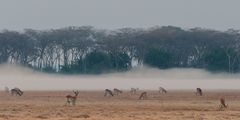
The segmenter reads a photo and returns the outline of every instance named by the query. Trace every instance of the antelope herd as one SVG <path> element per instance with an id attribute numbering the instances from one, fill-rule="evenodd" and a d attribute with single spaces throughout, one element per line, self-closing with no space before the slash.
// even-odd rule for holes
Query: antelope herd
<path id="1" fill-rule="evenodd" d="M 73 91 L 74 95 L 68 95 L 64 96 L 66 97 L 66 105 L 70 105 L 75 106 L 76 102 L 79 92 L 78 89 L 77 91 Z M 123 93 L 123 91 L 116 88 L 112 89 L 114 90 L 106 89 L 105 88 L 104 97 L 110 97 L 117 96 Z M 10 89 L 7 87 L 4 88 L 6 93 L 10 93 L 13 96 L 22 96 L 24 92 L 20 89 L 16 87 L 12 89 Z M 228 105 L 226 103 L 224 98 L 222 96 L 220 99 L 220 104 L 219 109 L 223 109 L 228 107 Z M 138 100 L 143 100 L 147 99 L 147 92 L 145 91 L 143 91 L 138 98 Z M 137 93 L 139 90 L 139 88 L 131 88 L 130 90 L 130 94 L 133 95 L 137 95 Z M 203 92 L 201 88 L 196 88 L 196 96 L 203 96 Z M 167 92 L 168 91 L 164 88 L 163 87 L 159 87 L 158 89 L 158 93 L 159 93 L 163 94 L 162 93 L 166 94 Z"/>

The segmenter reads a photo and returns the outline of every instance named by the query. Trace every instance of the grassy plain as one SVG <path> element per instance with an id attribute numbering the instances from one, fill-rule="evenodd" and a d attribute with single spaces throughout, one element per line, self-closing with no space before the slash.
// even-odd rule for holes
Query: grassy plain
<path id="1" fill-rule="evenodd" d="M 68 94 L 74 94 L 70 91 L 25 91 L 23 96 L 12 96 L 9 94 L 4 92 L 0 92 L 0 120 L 49 120 L 113 120 L 240 120 L 240 90 L 209 90 L 211 91 L 204 90 L 204 95 L 201 97 L 195 95 L 194 90 L 172 90 L 165 94 L 160 94 L 156 91 L 147 91 L 148 95 L 147 100 L 138 100 L 141 91 L 135 95 L 131 95 L 128 91 L 124 91 L 122 95 L 111 97 L 104 97 L 104 91 L 80 91 L 76 104 L 76 106 L 65 106 L 66 100 L 65 96 Z M 225 97 L 228 108 L 223 110 L 219 110 L 219 99 L 221 96 Z"/>

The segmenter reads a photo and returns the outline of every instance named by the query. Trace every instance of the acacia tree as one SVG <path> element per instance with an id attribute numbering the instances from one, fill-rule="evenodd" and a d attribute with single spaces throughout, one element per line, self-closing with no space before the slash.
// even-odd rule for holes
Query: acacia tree
<path id="1" fill-rule="evenodd" d="M 167 52 L 162 50 L 152 49 L 148 51 L 148 52 L 145 56 L 144 63 L 148 65 L 153 67 L 157 67 L 163 69 L 170 68 L 172 63 L 170 62 L 172 62 L 172 58 L 170 54 Z"/>
<path id="2" fill-rule="evenodd" d="M 207 68 L 207 69 L 215 71 L 228 71 L 228 58 L 225 51 L 223 50 L 225 49 L 219 48 L 218 48 L 214 50 L 209 53 L 205 56 L 205 60 Z"/>
<path id="3" fill-rule="evenodd" d="M 10 38 L 9 40 L 9 37 L 5 31 L 4 33 L 0 33 L 0 63 L 4 63 L 8 61 L 9 58 L 12 53 L 10 52 L 13 52 L 13 46 L 12 48 L 13 44 L 12 46 L 13 41 L 12 43 Z"/>
<path id="4" fill-rule="evenodd" d="M 87 73 L 93 71 L 97 68 L 89 65 L 89 60 L 96 59 L 98 55 L 104 56 L 103 59 L 109 62 L 109 66 L 107 65 L 106 69 L 102 69 L 100 70 L 113 71 L 129 70 L 132 66 L 131 61 L 138 63 L 138 65 L 148 64 L 154 67 L 162 68 L 181 67 L 206 68 L 213 71 L 222 70 L 229 72 L 235 72 L 240 70 L 240 64 L 239 60 L 240 52 L 240 39 L 239 31 L 233 30 L 223 31 L 225 32 L 199 28 L 195 28 L 187 30 L 172 26 L 155 27 L 147 29 L 126 28 L 114 30 L 103 30 L 95 29 L 90 26 L 83 26 L 81 27 L 71 27 L 49 30 L 34 30 L 28 29 L 23 32 L 9 31 L 0 32 L 0 63 L 7 62 L 15 64 L 32 65 L 30 66 L 40 70 L 48 69 L 57 72 L 64 69 L 73 72 L 78 69 L 78 73 Z M 227 68 L 225 65 L 226 62 Z"/>

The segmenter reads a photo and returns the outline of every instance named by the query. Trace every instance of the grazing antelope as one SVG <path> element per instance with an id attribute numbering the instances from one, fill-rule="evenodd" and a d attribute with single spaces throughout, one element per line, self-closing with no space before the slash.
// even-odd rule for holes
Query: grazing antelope
<path id="1" fill-rule="evenodd" d="M 118 95 L 122 93 L 122 91 L 116 88 L 114 88 L 113 91 L 114 95 Z"/>
<path id="2" fill-rule="evenodd" d="M 159 87 L 159 93 L 165 93 L 166 95 L 167 91 L 167 90 L 162 87 Z"/>
<path id="3" fill-rule="evenodd" d="M 228 106 L 227 104 L 226 106 L 225 100 L 222 96 L 220 99 L 220 109 L 225 108 L 229 107 Z"/>
<path id="4" fill-rule="evenodd" d="M 202 89 L 201 88 L 197 88 L 196 91 L 196 95 L 198 95 L 202 96 L 203 94 Z"/>
<path id="5" fill-rule="evenodd" d="M 140 88 L 131 88 L 130 93 L 132 94 L 136 94 L 139 89 Z"/>
<path id="6" fill-rule="evenodd" d="M 78 93 L 79 95 L 79 91 L 74 91 L 72 92 L 76 95 L 73 95 L 75 96 L 69 95 L 66 96 L 67 100 L 66 104 L 70 105 L 72 102 L 73 107 L 75 104 L 77 99 Z"/>
<path id="7" fill-rule="evenodd" d="M 22 91 L 18 88 L 14 87 L 16 88 L 11 89 L 11 93 L 12 97 L 14 95 L 18 96 L 16 95 L 21 96 L 23 95 L 23 91 Z"/>
<path id="8" fill-rule="evenodd" d="M 111 90 L 107 89 L 105 89 L 105 93 L 104 96 L 114 96 L 113 92 Z"/>
<path id="9" fill-rule="evenodd" d="M 147 97 L 147 92 L 142 92 L 139 98 L 139 100 L 144 99 L 148 98 Z"/>

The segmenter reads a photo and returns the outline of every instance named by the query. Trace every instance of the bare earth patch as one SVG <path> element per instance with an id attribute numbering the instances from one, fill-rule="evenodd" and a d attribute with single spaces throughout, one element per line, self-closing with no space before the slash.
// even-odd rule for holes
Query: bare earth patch
<path id="1" fill-rule="evenodd" d="M 148 100 L 138 100 L 140 92 L 136 95 L 130 95 L 129 91 L 124 91 L 122 95 L 111 97 L 104 97 L 104 91 L 82 91 L 80 92 L 75 106 L 65 106 L 66 100 L 64 95 L 71 94 L 71 91 L 25 91 L 24 95 L 20 97 L 16 96 L 11 96 L 5 92 L 0 92 L 0 120 L 71 120 L 240 120 L 240 91 L 235 90 L 222 91 L 224 90 L 216 91 L 212 91 L 204 92 L 204 96 L 195 96 L 194 91 L 171 91 L 167 94 L 159 94 L 155 91 L 148 91 Z M 219 110 L 219 98 L 224 96 L 229 107 L 223 110 Z"/>

